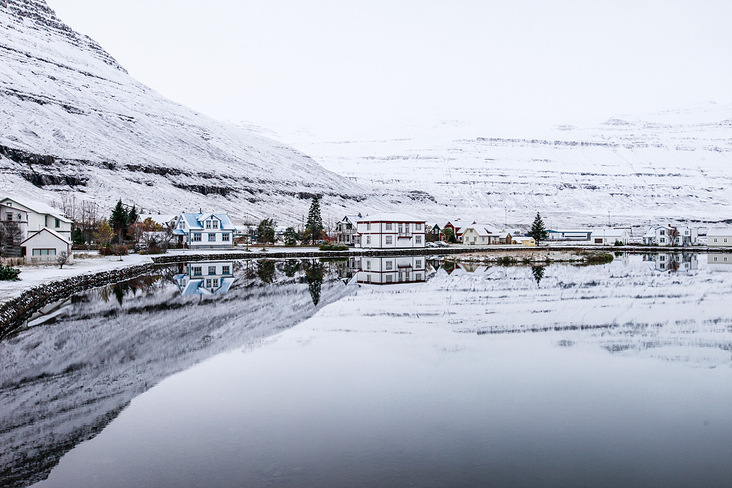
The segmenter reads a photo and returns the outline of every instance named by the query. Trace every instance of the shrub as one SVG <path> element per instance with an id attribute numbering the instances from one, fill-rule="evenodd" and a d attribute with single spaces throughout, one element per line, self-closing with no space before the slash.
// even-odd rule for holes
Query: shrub
<path id="1" fill-rule="evenodd" d="M 614 256 L 609 253 L 599 253 L 585 257 L 584 262 L 587 264 L 604 264 L 614 261 Z"/>
<path id="2" fill-rule="evenodd" d="M 99 254 L 103 256 L 109 256 L 114 254 L 114 252 L 111 247 L 107 246 L 102 246 L 104 247 L 99 248 Z"/>
<path id="3" fill-rule="evenodd" d="M 319 246 L 319 250 L 324 251 L 344 251 L 349 250 L 349 246 L 345 245 L 323 244 Z"/>
<path id="4" fill-rule="evenodd" d="M 18 269 L 14 268 L 9 265 L 5 266 L 0 264 L 0 280 L 14 281 L 18 279 L 18 275 L 22 272 Z"/>
<path id="5" fill-rule="evenodd" d="M 129 253 L 127 246 L 123 245 L 116 245 L 112 247 L 113 254 L 119 256 L 128 255 Z"/>

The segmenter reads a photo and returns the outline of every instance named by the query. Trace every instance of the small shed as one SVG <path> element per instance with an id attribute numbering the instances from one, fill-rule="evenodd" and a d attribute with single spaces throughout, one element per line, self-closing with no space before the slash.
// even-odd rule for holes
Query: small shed
<path id="1" fill-rule="evenodd" d="M 62 252 L 66 253 L 68 257 L 67 263 L 71 264 L 73 261 L 71 250 L 71 242 L 54 231 L 48 228 L 43 228 L 32 236 L 21 242 L 21 253 L 25 260 L 26 264 L 32 264 L 55 263 Z"/>

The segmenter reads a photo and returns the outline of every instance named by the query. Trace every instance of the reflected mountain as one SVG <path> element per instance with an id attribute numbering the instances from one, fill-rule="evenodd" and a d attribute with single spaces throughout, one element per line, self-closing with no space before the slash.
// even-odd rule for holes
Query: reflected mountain
<path id="1" fill-rule="evenodd" d="M 204 262 L 166 268 L 156 275 L 89 291 L 75 297 L 42 326 L 26 330 L 0 343 L 0 486 L 16 487 L 27 486 L 44 479 L 62 456 L 77 444 L 95 436 L 137 396 L 169 376 L 222 352 L 243 346 L 256 347 L 269 337 L 310 317 L 320 308 L 353 292 L 356 288 L 345 286 L 328 264 L 319 264 L 318 280 L 312 281 L 313 267 L 308 263 L 293 267 L 291 262 Z M 307 276 L 304 270 L 308 265 L 311 275 Z M 317 300 L 313 295 L 317 281 Z"/>

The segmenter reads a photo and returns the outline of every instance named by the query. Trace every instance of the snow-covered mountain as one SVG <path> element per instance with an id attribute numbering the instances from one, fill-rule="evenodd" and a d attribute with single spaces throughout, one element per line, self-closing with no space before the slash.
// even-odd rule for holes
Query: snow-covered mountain
<path id="1" fill-rule="evenodd" d="M 714 221 L 732 218 L 732 107 L 708 103 L 684 109 L 634 116 L 611 117 L 603 123 L 589 127 L 562 126 L 539 137 L 509 138 L 495 137 L 453 122 L 415 131 L 420 135 L 378 140 L 325 140 L 294 134 L 284 139 L 312 156 L 326 168 L 364 185 L 372 185 L 376 191 L 400 188 L 407 192 L 419 190 L 424 198 L 418 202 L 419 207 L 432 213 L 432 217 L 452 218 L 463 217 L 513 226 L 530 223 L 537 210 L 549 219 L 550 227 L 615 224 L 636 225 L 658 220 L 669 221 L 688 219 Z M 392 203 L 414 208 L 413 200 L 397 196 L 390 198 Z"/>
<path id="2" fill-rule="evenodd" d="M 208 208 L 229 210 L 234 218 L 273 216 L 296 219 L 306 214 L 311 194 L 324 194 L 323 206 L 346 207 L 367 197 L 366 189 L 324 169 L 307 156 L 283 144 L 242 129 L 212 119 L 169 100 L 130 77 L 124 69 L 93 40 L 72 30 L 57 18 L 44 0 L 0 0 L 0 193 L 53 202 L 61 192 L 76 192 L 77 197 L 92 200 L 109 209 L 120 198 L 152 212 L 174 213 L 184 209 Z"/>

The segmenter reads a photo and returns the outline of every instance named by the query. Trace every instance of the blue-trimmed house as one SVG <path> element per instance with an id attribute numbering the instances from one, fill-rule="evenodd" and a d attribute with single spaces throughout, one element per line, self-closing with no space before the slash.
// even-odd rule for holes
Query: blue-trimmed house
<path id="1" fill-rule="evenodd" d="M 223 213 L 212 213 L 208 214 L 198 213 L 181 213 L 176 220 L 173 234 L 177 236 L 179 244 L 184 244 L 190 249 L 230 249 L 234 247 L 233 239 L 235 228 L 227 214 Z"/>

